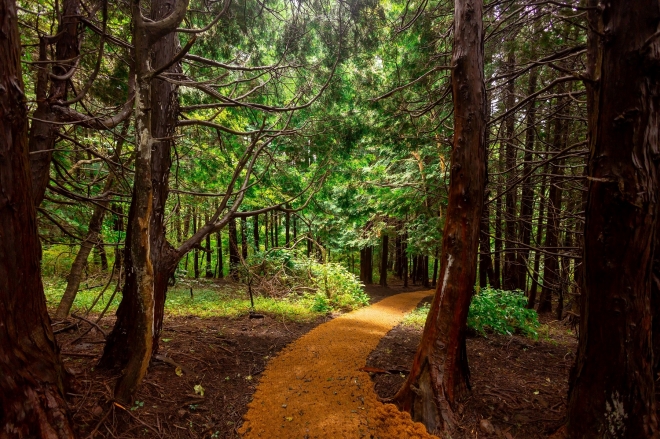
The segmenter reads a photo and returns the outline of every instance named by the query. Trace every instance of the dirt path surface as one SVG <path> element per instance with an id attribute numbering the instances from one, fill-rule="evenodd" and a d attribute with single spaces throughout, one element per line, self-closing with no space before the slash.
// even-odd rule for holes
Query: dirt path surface
<path id="1" fill-rule="evenodd" d="M 374 350 L 383 336 L 394 327 L 425 297 L 432 295 L 433 290 L 399 294 L 386 298 L 373 305 L 337 318 L 316 328 L 286 348 L 268 364 L 245 417 L 245 422 L 238 432 L 245 438 L 377 438 L 381 439 L 408 438 L 432 438 L 422 424 L 412 422 L 408 414 L 399 412 L 395 406 L 379 402 L 368 373 L 359 371 L 366 363 L 367 356 Z"/>

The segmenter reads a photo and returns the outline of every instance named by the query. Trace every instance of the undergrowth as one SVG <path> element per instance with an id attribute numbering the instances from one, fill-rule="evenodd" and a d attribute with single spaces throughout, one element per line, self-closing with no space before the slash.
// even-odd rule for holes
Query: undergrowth
<path id="1" fill-rule="evenodd" d="M 237 283 L 204 279 L 187 279 L 181 276 L 175 286 L 168 289 L 165 311 L 169 315 L 175 316 L 222 317 L 234 318 L 246 315 L 252 310 L 246 282 L 251 282 L 254 295 L 254 311 L 295 322 L 309 321 L 333 311 L 355 309 L 368 304 L 369 300 L 358 279 L 339 264 L 331 263 L 323 264 L 288 250 L 278 250 L 277 252 L 259 253 L 247 261 L 240 270 L 243 283 Z M 94 303 L 108 280 L 99 275 L 82 283 L 71 312 L 78 314 L 98 314 L 106 307 L 116 286 L 116 279 L 112 282 L 99 300 Z M 66 281 L 60 277 L 51 276 L 43 278 L 48 308 L 56 308 L 66 287 Z M 121 299 L 120 290 L 112 299 L 109 308 L 110 314 L 116 310 Z"/>
<path id="2" fill-rule="evenodd" d="M 538 330 L 540 325 L 536 311 L 525 308 L 528 300 L 521 291 L 507 291 L 488 288 L 484 288 L 472 298 L 467 321 L 468 327 L 483 335 L 494 332 L 505 335 L 510 335 L 518 333 L 534 339 L 539 337 Z M 422 329 L 431 306 L 427 303 L 419 307 L 405 317 L 402 324 L 414 327 Z"/>

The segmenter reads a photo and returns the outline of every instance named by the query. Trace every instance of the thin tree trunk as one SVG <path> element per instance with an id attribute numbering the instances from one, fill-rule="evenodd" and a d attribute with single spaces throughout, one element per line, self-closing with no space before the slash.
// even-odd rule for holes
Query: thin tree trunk
<path id="1" fill-rule="evenodd" d="M 559 185 L 563 176 L 563 158 L 553 163 L 551 172 L 548 207 L 548 219 L 545 246 L 551 254 L 547 253 L 544 257 L 544 264 L 543 287 L 539 305 L 537 311 L 540 313 L 552 312 L 552 296 L 557 291 L 559 282 L 559 272 L 558 259 L 556 255 L 559 237 L 562 196 L 562 191 Z M 560 116 L 555 119 L 553 147 L 555 151 L 559 151 L 565 144 L 565 123 Z M 560 94 L 564 91 L 563 83 L 560 86 Z M 557 104 L 562 105 L 561 98 Z"/>
<path id="2" fill-rule="evenodd" d="M 240 259 L 238 245 L 237 226 L 235 217 L 229 221 L 228 227 L 229 239 L 229 273 L 231 278 L 236 282 L 239 278 L 238 273 L 238 267 L 240 263 Z"/>
<path id="3" fill-rule="evenodd" d="M 241 220 L 241 255 L 244 262 L 248 259 L 248 242 L 247 235 L 248 237 L 247 224 L 247 220 L 244 216 Z"/>
<path id="4" fill-rule="evenodd" d="M 660 86 L 657 69 L 660 49 L 657 31 L 660 24 L 660 4 L 655 0 L 601 2 L 588 0 L 589 31 L 587 49 L 587 76 L 599 82 L 587 84 L 588 119 L 590 156 L 587 205 L 585 213 L 584 277 L 578 351 L 569 390 L 567 434 L 569 438 L 655 438 L 659 437 L 652 360 L 651 278 L 658 207 L 658 185 L 657 162 L 660 112 Z"/>
<path id="5" fill-rule="evenodd" d="M 410 412 L 413 419 L 424 423 L 429 432 L 452 432 L 457 425 L 453 412 L 459 400 L 467 391 L 469 376 L 465 338 L 468 311 L 476 279 L 480 219 L 482 212 L 486 180 L 486 153 L 485 149 L 486 97 L 483 68 L 483 4 L 481 0 L 455 0 L 452 85 L 455 116 L 450 182 L 441 256 L 440 282 L 429 311 L 422 338 L 406 381 L 394 399 L 405 410 Z"/>
<path id="6" fill-rule="evenodd" d="M 491 255 L 489 229 L 489 209 L 488 205 L 484 205 L 480 225 L 480 233 L 479 278 L 480 288 L 486 288 L 489 283 L 492 287 L 495 282 L 495 276 L 492 263 Z M 487 202 L 487 194 L 484 197 L 484 202 Z"/>
<path id="7" fill-rule="evenodd" d="M 222 234 L 220 230 L 216 233 L 217 247 L 217 263 L 218 271 L 217 277 L 221 279 L 224 278 L 224 266 L 223 261 L 222 238 Z"/>
<path id="8" fill-rule="evenodd" d="M 206 269 L 205 278 L 213 278 L 212 256 L 211 241 L 211 234 L 207 234 L 205 239 L 206 241 Z M 205 220 L 208 224 L 209 219 L 211 218 L 207 215 Z"/>
<path id="9" fill-rule="evenodd" d="M 505 205 L 504 218 L 505 222 L 504 263 L 502 278 L 503 289 L 510 290 L 517 288 L 516 252 L 514 249 L 518 246 L 515 242 L 517 238 L 516 227 L 516 189 L 510 190 L 509 183 L 507 183 L 507 188 L 508 192 L 505 195 Z M 513 175 L 516 164 L 515 125 L 515 119 L 512 113 L 505 121 L 506 140 L 505 155 L 505 168 L 508 174 Z M 511 109 L 515 104 L 515 83 L 513 78 L 506 85 L 505 106 L 507 110 Z M 512 46 L 507 56 L 507 71 L 511 72 L 515 71 L 515 47 Z M 509 180 L 513 180 L 512 176 Z"/>
<path id="10" fill-rule="evenodd" d="M 21 68 L 21 44 L 18 28 L 17 8 L 13 0 L 1 0 L 0 6 L 0 90 L 0 161 L 0 420 L 1 436 L 8 438 L 27 438 L 32 437 L 62 439 L 75 437 L 67 411 L 64 385 L 65 371 L 60 359 L 58 347 L 53 334 L 47 310 L 40 269 L 40 247 L 29 165 L 27 131 L 27 110 Z"/>
<path id="11" fill-rule="evenodd" d="M 193 254 L 194 278 L 197 279 L 199 278 L 199 248 L 195 247 Z M 192 228 L 193 236 L 197 232 L 198 224 L 198 217 L 197 213 L 196 208 L 193 208 L 192 221 Z"/>
<path id="12" fill-rule="evenodd" d="M 60 319 L 64 319 L 68 317 L 70 311 L 78 291 L 88 259 L 90 253 L 92 249 L 99 241 L 104 216 L 110 200 L 105 201 L 99 201 L 94 205 L 94 209 L 90 221 L 87 234 L 80 247 L 67 277 L 67 286 L 56 311 L 55 318 Z M 120 157 L 123 146 L 124 140 L 128 130 L 128 123 L 124 123 L 121 134 L 117 140 L 113 161 L 115 161 Z M 111 169 L 104 184 L 103 193 L 109 192 L 113 186 L 116 179 Z M 106 270 L 107 268 L 107 258 L 106 260 Z"/>
<path id="13" fill-rule="evenodd" d="M 253 233 L 254 249 L 255 253 L 260 251 L 259 240 L 259 228 L 258 215 L 254 215 L 256 216 L 253 216 Z"/>
<path id="14" fill-rule="evenodd" d="M 389 242 L 389 238 L 387 234 L 383 232 L 382 237 L 381 262 L 380 267 L 380 286 L 385 287 L 387 286 L 387 278 L 388 258 Z"/>
<path id="15" fill-rule="evenodd" d="M 287 211 L 285 214 L 285 246 L 289 248 L 290 240 L 290 212 Z M 287 210 L 291 207 L 287 205 Z"/>
<path id="16" fill-rule="evenodd" d="M 539 216 L 537 222 L 536 246 L 540 248 L 543 236 L 543 226 L 545 219 L 545 214 L 547 205 L 545 191 L 546 193 L 547 178 L 546 174 L 547 166 L 544 169 L 544 173 L 542 180 L 539 201 Z M 530 309 L 534 309 L 536 302 L 538 283 L 540 272 L 540 262 L 542 254 L 538 249 L 535 253 L 535 257 L 532 282 L 529 292 L 527 308 Z"/>
<path id="17" fill-rule="evenodd" d="M 527 113 L 526 117 L 525 148 L 523 170 L 523 175 L 527 175 L 522 183 L 521 208 L 518 226 L 520 236 L 520 240 L 522 249 L 518 250 L 516 264 L 518 272 L 516 278 L 518 283 L 515 288 L 525 291 L 527 283 L 526 280 L 526 269 L 528 262 L 530 251 L 528 247 L 531 241 L 533 206 L 533 185 L 531 179 L 531 170 L 535 140 L 536 108 L 536 102 L 533 98 L 528 105 Z M 532 95 L 537 89 L 538 69 L 532 69 L 529 80 L 528 95 Z M 532 59 L 536 59 L 535 50 L 532 50 Z M 536 45 L 531 46 L 535 48 Z"/>

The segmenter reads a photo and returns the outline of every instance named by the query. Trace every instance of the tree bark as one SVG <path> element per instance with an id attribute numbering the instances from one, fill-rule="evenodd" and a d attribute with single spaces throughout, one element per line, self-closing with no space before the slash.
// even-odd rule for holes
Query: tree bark
<path id="1" fill-rule="evenodd" d="M 248 235 L 247 226 L 247 222 L 246 218 L 241 218 L 241 254 L 243 261 L 246 261 L 248 257 L 248 241 L 247 237 Z"/>
<path id="2" fill-rule="evenodd" d="M 240 263 L 240 259 L 238 245 L 237 226 L 235 217 L 229 221 L 228 227 L 229 241 L 229 274 L 233 281 L 238 281 L 238 267 Z"/>
<path id="3" fill-rule="evenodd" d="M 218 231 L 216 235 L 217 247 L 217 260 L 218 272 L 217 277 L 221 279 L 224 278 L 224 266 L 223 262 L 222 239 L 222 235 L 221 231 Z"/>
<path id="4" fill-rule="evenodd" d="M 485 149 L 486 97 L 483 68 L 483 4 L 481 0 L 455 0 L 452 86 L 455 117 L 450 182 L 441 256 L 440 281 L 429 312 L 422 337 L 408 378 L 394 399 L 403 409 L 410 412 L 413 419 L 424 423 L 430 432 L 450 432 L 457 426 L 453 413 L 457 402 L 467 391 L 469 375 L 465 337 L 468 310 L 475 285 L 479 237 L 479 228 L 486 182 L 486 153 Z"/>
<path id="5" fill-rule="evenodd" d="M 493 268 L 492 260 L 490 255 L 491 251 L 490 244 L 489 209 L 488 205 L 484 205 L 480 225 L 480 234 L 479 277 L 479 284 L 481 288 L 486 288 L 489 283 L 494 288 L 495 280 L 495 274 Z M 484 202 L 487 202 L 487 193 L 484 196 Z"/>
<path id="6" fill-rule="evenodd" d="M 507 191 L 504 202 L 505 206 L 504 217 L 505 222 L 504 263 L 502 275 L 502 286 L 504 290 L 512 290 L 517 288 L 518 282 L 517 276 L 518 272 L 516 265 L 516 250 L 513 250 L 518 246 L 515 242 L 517 238 L 516 227 L 516 198 L 517 192 L 516 188 L 511 188 L 509 183 L 507 183 Z M 515 125 L 515 119 L 512 113 L 505 121 L 506 140 L 505 155 L 505 168 L 508 174 L 513 175 L 516 165 Z M 513 108 L 515 104 L 515 83 L 513 78 L 506 85 L 505 106 L 507 111 Z M 512 46 L 507 56 L 507 72 L 515 72 L 515 47 Z M 512 176 L 510 180 L 514 180 Z"/>
<path id="7" fill-rule="evenodd" d="M 126 279 L 123 290 L 123 297 L 117 312 L 117 322 L 108 338 L 100 364 L 104 366 L 119 366 L 123 368 L 123 374 L 118 381 L 114 396 L 121 402 L 130 402 L 146 371 L 153 352 L 157 350 L 162 324 L 167 283 L 174 271 L 179 260 L 166 238 L 165 220 L 165 207 L 169 190 L 168 181 L 171 164 L 172 137 L 178 112 L 176 86 L 152 77 L 152 67 L 158 68 L 167 64 L 175 56 L 177 43 L 174 31 L 183 19 L 187 10 L 188 0 L 153 0 L 151 7 L 151 22 L 143 20 L 139 2 L 132 3 L 133 37 L 137 89 L 135 110 L 136 130 L 136 146 L 135 177 L 127 237 Z M 176 63 L 167 70 L 174 73 L 181 68 Z"/>
<path id="8" fill-rule="evenodd" d="M 383 232 L 382 237 L 381 262 L 380 267 L 380 281 L 379 279 L 380 286 L 385 287 L 387 286 L 387 276 L 388 260 L 389 238 L 387 234 Z"/>
<path id="9" fill-rule="evenodd" d="M 47 310 L 40 270 L 40 247 L 29 166 L 27 130 L 27 109 L 21 69 L 21 43 L 17 26 L 18 20 L 15 1 L 3 0 L 0 4 L 0 104 L 0 198 L 0 420 L 1 436 L 22 438 L 35 437 L 59 439 L 74 437 L 64 398 L 64 382 L 65 372 L 59 356 L 59 350 L 53 334 Z"/>
<path id="10" fill-rule="evenodd" d="M 259 228 L 258 215 L 253 216 L 253 235 L 254 247 L 255 253 L 260 251 L 259 240 Z"/>
<path id="11" fill-rule="evenodd" d="M 652 366 L 651 311 L 651 281 L 655 231 L 657 226 L 658 182 L 656 159 L 659 151 L 660 89 L 658 74 L 660 43 L 656 33 L 660 22 L 660 4 L 654 0 L 632 2 L 613 0 L 605 3 L 589 0 L 589 33 L 587 53 L 588 76 L 596 82 L 587 84 L 589 141 L 590 154 L 587 205 L 585 214 L 584 281 L 578 352 L 569 390 L 567 431 L 569 438 L 655 438 L 659 437 Z"/>
<path id="12" fill-rule="evenodd" d="M 516 264 L 517 274 L 515 277 L 517 282 L 516 288 L 526 292 L 527 289 L 526 274 L 530 252 L 529 247 L 531 240 L 533 205 L 533 187 L 531 170 L 535 140 L 536 108 L 536 100 L 532 99 L 528 105 L 526 120 L 525 147 L 523 169 L 523 175 L 527 175 L 522 183 L 521 207 L 518 225 L 520 236 L 521 248 L 517 253 L 517 260 Z M 527 90 L 528 96 L 533 94 L 536 90 L 538 77 L 538 69 L 533 69 L 530 73 L 529 85 Z M 536 45 L 532 45 L 532 59 L 536 59 Z"/>
<path id="13" fill-rule="evenodd" d="M 563 159 L 553 162 L 551 173 L 548 206 L 547 204 L 548 218 L 545 245 L 549 250 L 550 253 L 557 253 L 557 247 L 559 242 L 561 209 L 562 199 L 562 191 L 559 185 L 563 176 Z M 557 291 L 559 282 L 559 268 L 558 259 L 555 254 L 545 254 L 544 259 L 544 265 L 543 286 L 539 306 L 537 310 L 540 313 L 547 313 L 552 311 L 552 300 L 553 294 Z M 565 129 L 565 123 L 559 115 L 555 120 L 553 146 L 555 151 L 560 151 L 566 142 Z M 563 84 L 560 84 L 560 93 L 564 91 Z M 562 106 L 561 98 L 557 105 Z"/>
<path id="14" fill-rule="evenodd" d="M 207 234 L 205 239 L 206 241 L 206 251 L 205 249 L 206 257 L 206 267 L 205 278 L 213 278 L 212 256 L 211 241 L 211 234 Z M 206 222 L 209 222 L 209 217 L 210 216 L 206 215 Z"/>
<path id="15" fill-rule="evenodd" d="M 543 227 L 545 219 L 546 205 L 547 205 L 545 193 L 547 184 L 547 177 L 543 174 L 539 200 L 539 215 L 537 221 L 536 242 L 536 246 L 540 248 L 543 236 Z M 540 263 L 542 252 L 536 250 L 535 254 L 532 283 L 529 291 L 527 309 L 534 309 L 536 302 L 537 292 L 540 274 Z M 546 174 L 547 166 L 544 169 L 544 174 Z"/>

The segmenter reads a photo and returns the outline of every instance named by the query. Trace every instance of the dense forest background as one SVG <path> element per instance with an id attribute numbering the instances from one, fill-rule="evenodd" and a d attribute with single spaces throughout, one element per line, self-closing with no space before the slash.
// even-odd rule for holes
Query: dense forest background
<path id="1" fill-rule="evenodd" d="M 360 285 L 401 281 L 404 286 L 445 287 L 456 252 L 469 247 L 470 234 L 445 236 L 460 194 L 451 185 L 466 175 L 475 177 L 461 192 L 466 204 L 484 196 L 474 211 L 483 213 L 462 223 L 466 231 L 477 226 L 478 253 L 474 258 L 475 293 L 499 291 L 521 299 L 523 307 L 581 326 L 581 336 L 587 333 L 585 286 L 599 275 L 585 269 L 585 239 L 594 245 L 608 238 L 585 232 L 585 221 L 598 207 L 589 203 L 590 183 L 617 181 L 620 192 L 631 191 L 628 180 L 601 176 L 593 160 L 626 155 L 594 147 L 608 131 L 594 131 L 608 97 L 602 78 L 630 86 L 626 92 L 640 104 L 625 103 L 612 126 L 649 115 L 644 126 L 656 126 L 656 137 L 635 125 L 639 146 L 630 169 L 646 169 L 657 154 L 657 17 L 657 3 L 622 13 L 623 1 L 606 7 L 595 1 L 575 1 L 315 0 L 311 2 L 271 0 L 165 0 L 108 2 L 104 0 L 2 1 L 2 53 L 3 75 L 3 130 L 24 130 L 29 162 L 14 165 L 28 173 L 20 178 L 3 170 L 2 185 L 18 199 L 29 199 L 36 212 L 34 225 L 27 208 L 6 230 L 4 250 L 2 313 L 13 318 L 1 344 L 24 347 L 26 361 L 48 372 L 37 380 L 25 374 L 22 383 L 49 383 L 52 412 L 38 421 L 57 426 L 57 437 L 69 437 L 66 415 L 57 412 L 63 380 L 50 323 L 69 325 L 72 309 L 95 315 L 116 312 L 117 322 L 108 334 L 100 366 L 123 370 L 114 392 L 117 401 L 131 401 L 159 347 L 168 291 L 186 294 L 207 279 L 224 279 L 250 301 L 249 311 L 255 313 L 254 300 L 295 301 L 321 312 L 355 308 L 368 303 Z M 628 264 L 624 277 L 637 278 L 632 266 L 647 267 L 630 298 L 614 294 L 612 301 L 626 309 L 626 343 L 632 340 L 645 360 L 620 372 L 634 375 L 637 366 L 647 371 L 652 383 L 615 378 L 608 394 L 627 387 L 626 412 L 607 415 L 612 437 L 630 432 L 656 438 L 655 405 L 641 427 L 630 427 L 642 403 L 627 401 L 653 399 L 651 337 L 651 294 L 656 196 L 653 188 L 647 198 L 621 198 L 650 213 L 643 221 L 615 203 L 600 211 L 622 221 L 600 224 L 608 237 L 614 228 L 626 229 L 633 237 L 617 236 Z M 477 58 L 483 78 L 483 106 L 475 113 L 458 113 L 481 88 L 456 88 L 464 71 L 456 51 L 462 47 Z M 602 42 L 614 34 L 653 61 L 626 58 L 632 70 L 609 75 L 619 46 Z M 483 130 L 484 164 L 454 159 L 463 147 L 468 153 L 475 130 Z M 35 305 L 20 304 L 8 292 L 26 278 L 44 279 L 31 286 Z M 26 348 L 17 322 L 32 312 L 33 325 L 49 327 Z M 577 379 L 572 409 L 596 388 Z M 451 336 L 460 352 L 467 312 L 454 311 L 461 330 Z M 426 426 L 438 430 L 454 428 L 444 413 Z M 650 170 L 647 186 L 634 180 L 639 193 L 655 185 L 655 170 Z M 452 390 L 433 397 L 455 406 Z M 602 260 L 601 273 L 617 269 L 617 262 Z M 22 241 L 32 226 L 38 230 L 38 241 Z M 612 166 L 628 177 L 634 173 L 616 162 Z M 24 363 L 2 363 L 7 371 Z M 461 297 L 471 299 L 473 282 Z M 583 350 L 578 364 L 589 367 Z M 21 90 L 19 98 L 6 91 Z"/>

